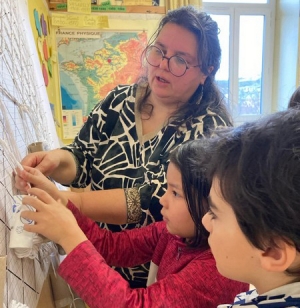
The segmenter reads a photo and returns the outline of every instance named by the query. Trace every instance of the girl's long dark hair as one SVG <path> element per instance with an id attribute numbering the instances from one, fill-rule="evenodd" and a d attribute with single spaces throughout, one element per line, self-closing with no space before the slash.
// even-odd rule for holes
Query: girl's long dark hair
<path id="1" fill-rule="evenodd" d="M 204 248 L 208 248 L 208 233 L 202 224 L 202 218 L 208 209 L 208 205 L 207 200 L 211 185 L 211 181 L 207 179 L 206 175 L 207 171 L 208 154 L 206 150 L 206 145 L 207 141 L 204 139 L 198 140 L 188 141 L 177 148 L 170 156 L 170 162 L 176 166 L 180 172 L 182 177 L 182 184 L 183 190 L 188 206 L 189 211 L 195 224 L 195 237 L 190 241 L 187 244 L 192 247 Z"/>

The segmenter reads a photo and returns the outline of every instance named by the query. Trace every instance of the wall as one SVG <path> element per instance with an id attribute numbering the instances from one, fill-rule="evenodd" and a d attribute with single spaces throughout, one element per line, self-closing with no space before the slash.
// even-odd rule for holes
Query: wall
<path id="1" fill-rule="evenodd" d="M 275 33 L 274 56 L 274 69 L 273 71 L 274 75 L 273 86 L 273 102 L 272 111 L 275 111 L 285 109 L 289 99 L 299 82 L 298 72 L 299 38 L 299 11 L 300 5 L 298 0 L 277 0 L 276 7 L 276 22 Z"/>

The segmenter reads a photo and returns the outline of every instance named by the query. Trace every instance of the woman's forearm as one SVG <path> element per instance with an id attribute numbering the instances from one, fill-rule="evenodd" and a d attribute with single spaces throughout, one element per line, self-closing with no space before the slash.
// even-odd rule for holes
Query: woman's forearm
<path id="1" fill-rule="evenodd" d="M 61 192 L 64 197 L 64 200 L 69 199 L 80 211 L 84 215 L 96 221 L 113 224 L 123 224 L 127 223 L 127 206 L 126 201 L 125 194 L 123 189 L 112 189 L 110 190 L 105 190 L 82 192 Z"/>

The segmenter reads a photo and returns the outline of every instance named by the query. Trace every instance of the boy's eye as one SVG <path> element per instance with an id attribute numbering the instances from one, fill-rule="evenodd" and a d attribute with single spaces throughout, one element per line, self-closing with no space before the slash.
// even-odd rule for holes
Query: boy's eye
<path id="1" fill-rule="evenodd" d="M 208 213 L 211 217 L 212 220 L 217 218 L 217 217 L 211 209 L 210 210 L 209 208 Z"/>
<path id="2" fill-rule="evenodd" d="M 175 191 L 172 192 L 175 197 L 179 196 L 179 194 Z"/>

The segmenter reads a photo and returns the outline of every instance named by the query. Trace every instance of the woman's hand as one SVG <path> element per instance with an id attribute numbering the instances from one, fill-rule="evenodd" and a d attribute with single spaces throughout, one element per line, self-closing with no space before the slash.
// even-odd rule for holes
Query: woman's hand
<path id="1" fill-rule="evenodd" d="M 62 246 L 67 254 L 75 248 L 79 244 L 87 239 L 86 237 L 78 225 L 76 220 L 71 211 L 61 204 L 59 200 L 57 201 L 52 198 L 48 193 L 38 188 L 31 188 L 27 190 L 30 195 L 23 197 L 22 203 L 27 204 L 35 208 L 37 212 L 31 211 L 23 211 L 20 216 L 26 219 L 32 220 L 36 223 L 33 225 L 24 224 L 24 230 L 40 234 Z"/>

